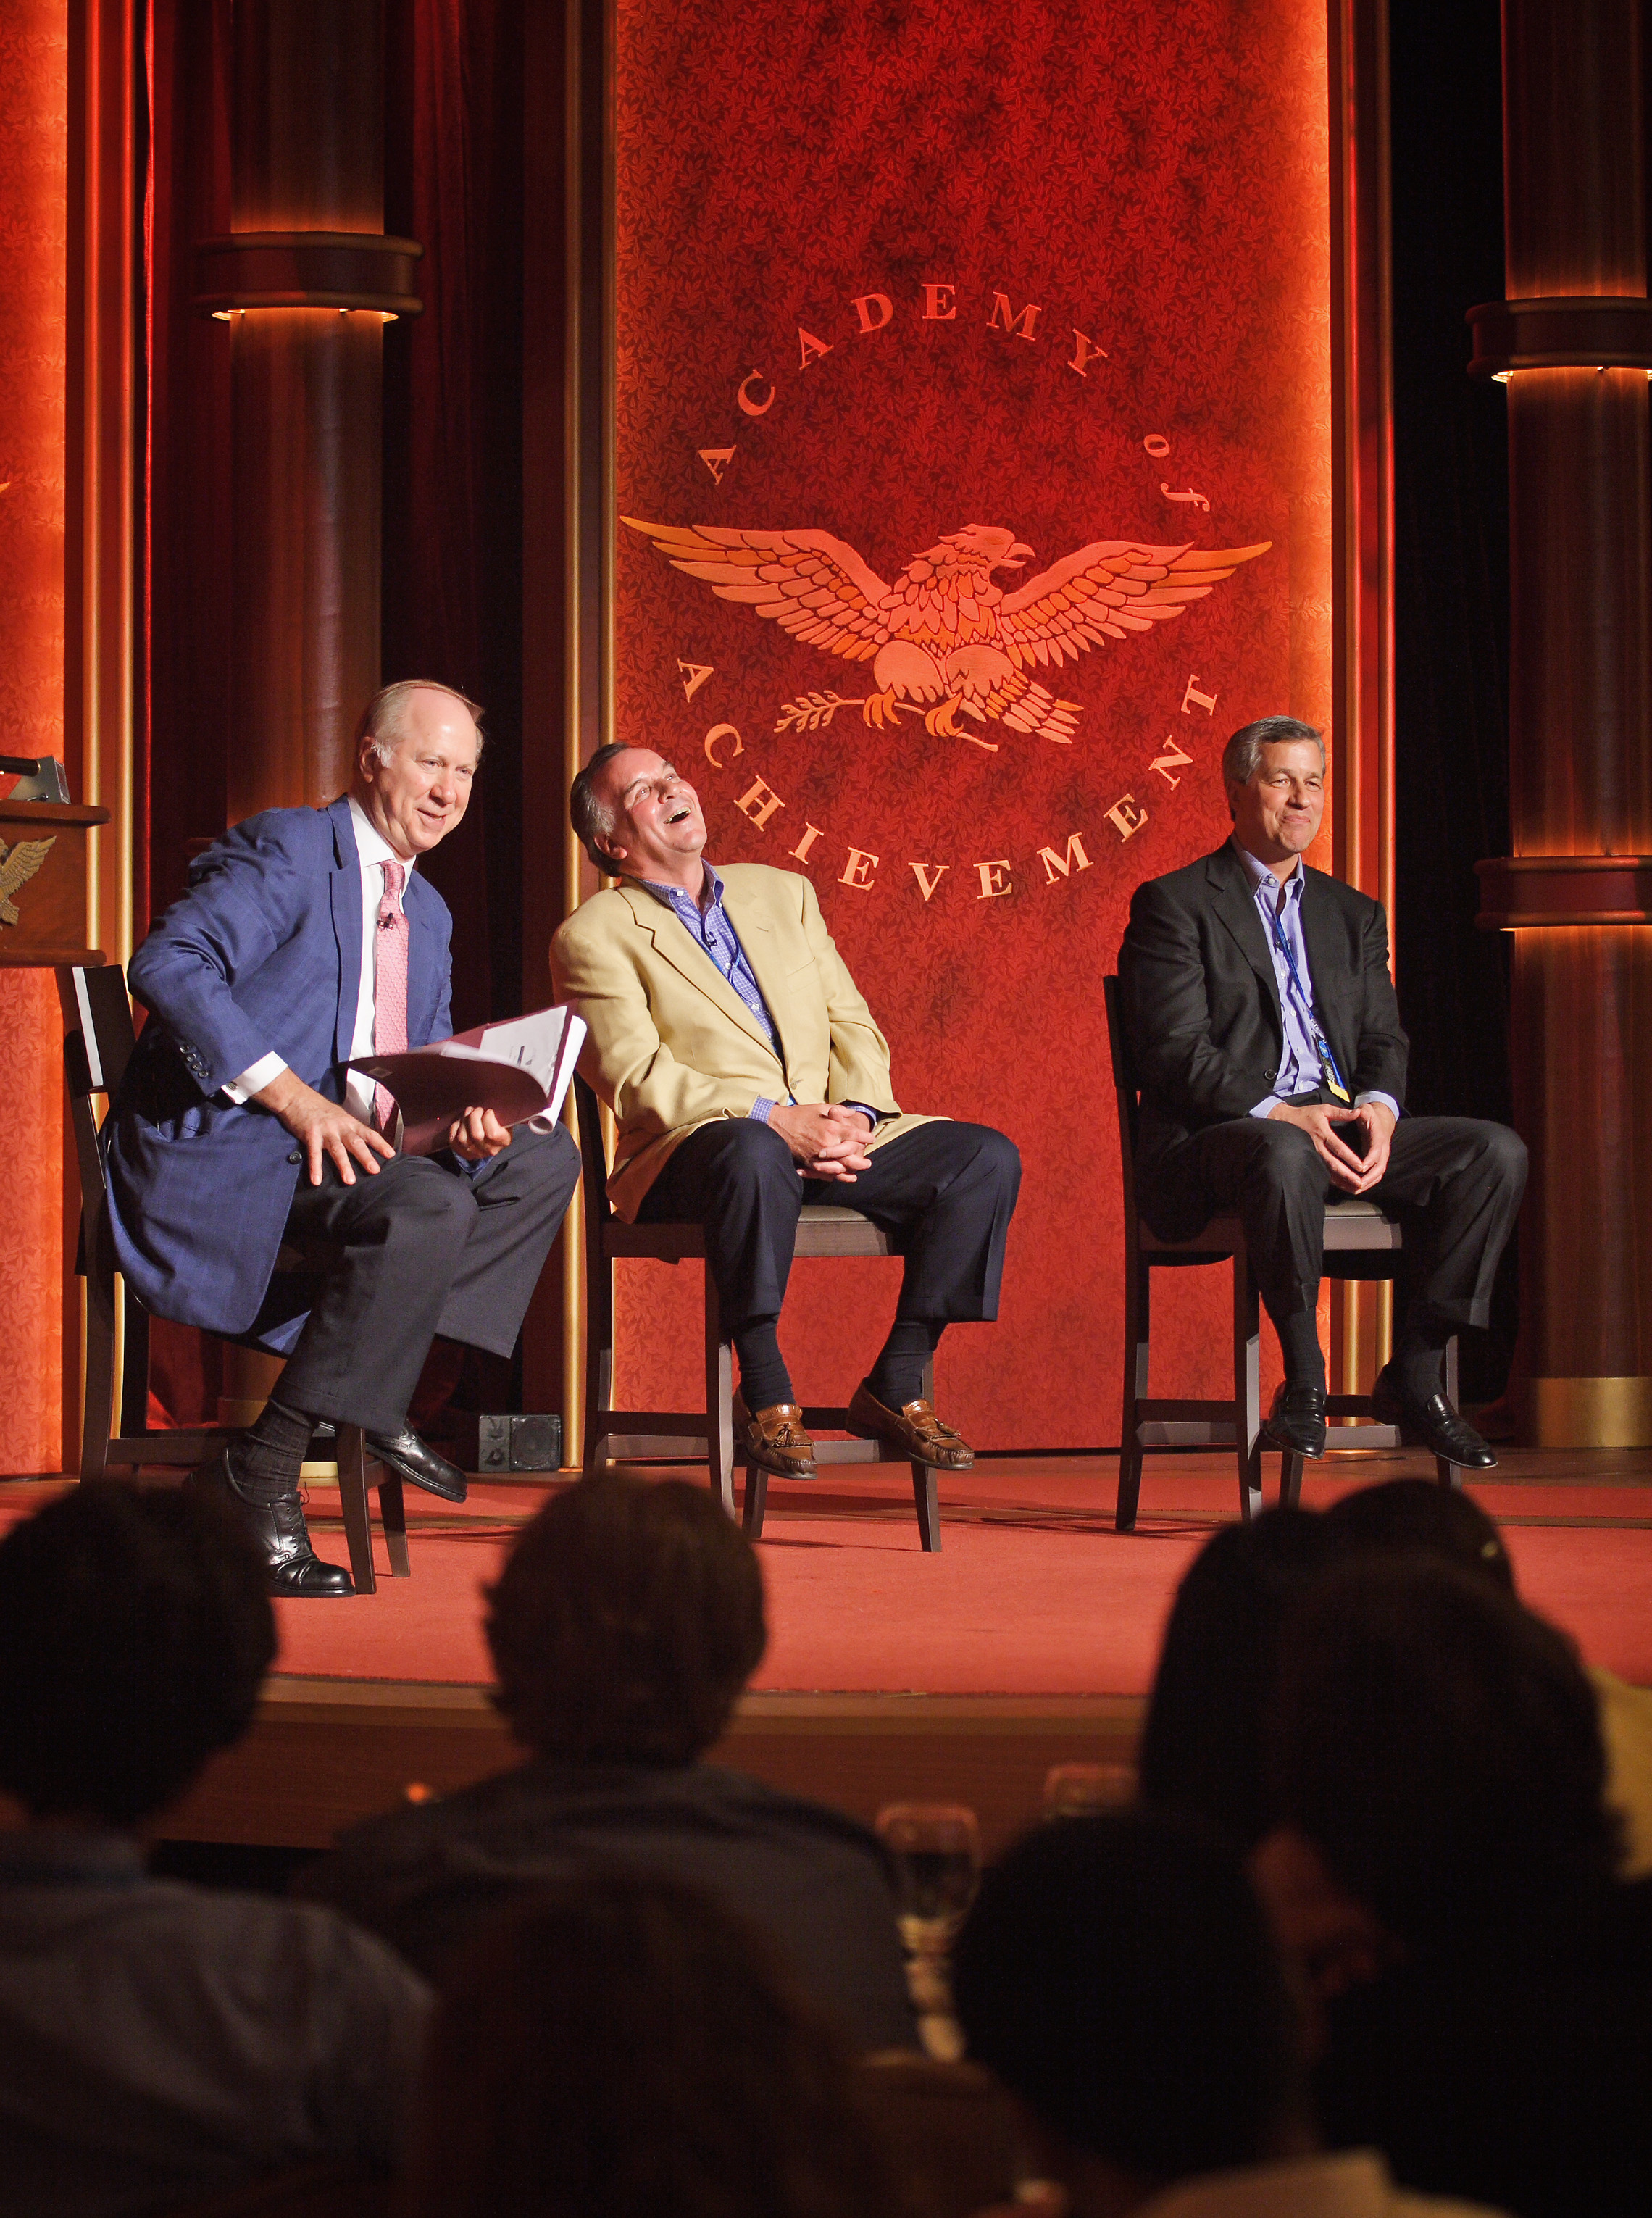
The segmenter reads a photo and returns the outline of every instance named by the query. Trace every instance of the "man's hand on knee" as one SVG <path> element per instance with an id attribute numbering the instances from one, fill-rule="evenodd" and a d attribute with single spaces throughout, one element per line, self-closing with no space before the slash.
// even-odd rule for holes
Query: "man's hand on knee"
<path id="1" fill-rule="evenodd" d="M 393 1157 L 394 1149 L 383 1136 L 303 1082 L 288 1068 L 251 1097 L 272 1112 L 304 1149 L 310 1185 L 320 1185 L 324 1156 L 331 1159 L 343 1184 L 356 1183 L 354 1162 L 376 1176 L 381 1158 Z"/>
<path id="2" fill-rule="evenodd" d="M 868 1133 L 865 1117 L 840 1105 L 813 1104 L 776 1106 L 768 1118 L 769 1125 L 787 1144 L 801 1176 L 829 1182 L 852 1182 L 858 1173 L 871 1167 L 865 1146 Z"/>
<path id="3" fill-rule="evenodd" d="M 471 1107 L 449 1126 L 446 1143 L 450 1150 L 467 1161 L 477 1162 L 489 1160 L 510 1145 L 512 1135 L 510 1128 L 501 1124 L 491 1109 Z"/>
<path id="4" fill-rule="evenodd" d="M 1368 1180 L 1366 1162 L 1344 1142 L 1336 1131 L 1337 1124 L 1363 1121 L 1363 1112 L 1352 1108 L 1333 1108 L 1317 1104 L 1297 1106 L 1281 1101 L 1270 1112 L 1271 1120 L 1292 1124 L 1307 1133 L 1334 1185 L 1342 1191 L 1355 1195 L 1375 1179 Z"/>

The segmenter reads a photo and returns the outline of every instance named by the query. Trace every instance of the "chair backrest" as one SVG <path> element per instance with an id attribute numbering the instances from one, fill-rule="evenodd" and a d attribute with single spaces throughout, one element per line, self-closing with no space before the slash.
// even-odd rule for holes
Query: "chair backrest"
<path id="1" fill-rule="evenodd" d="M 136 1044 L 136 1033 L 123 970 L 118 964 L 90 967 L 65 966 L 56 972 L 65 1026 L 66 1075 L 71 1095 L 80 1100 L 100 1092 L 112 1097 L 119 1087 Z"/>
<path id="2" fill-rule="evenodd" d="M 1137 1137 L 1139 1111 L 1139 1088 L 1132 1064 L 1122 1009 L 1120 982 L 1117 976 L 1110 974 L 1104 978 L 1104 996 L 1111 1058 L 1124 1190 L 1128 1208 L 1134 1206 L 1134 1150 Z"/>
<path id="3" fill-rule="evenodd" d="M 83 1212 L 83 1266 L 88 1255 L 102 1259 L 106 1243 L 102 1237 L 106 1174 L 95 1096 L 102 1094 L 112 1099 L 118 1090 L 136 1044 L 136 1035 L 122 968 L 112 965 L 91 967 L 62 966 L 55 972 L 65 1023 L 65 1065 L 81 1186 Z"/>
<path id="4" fill-rule="evenodd" d="M 591 1086 L 576 1072 L 572 1080 L 581 1149 L 585 1211 L 587 1227 L 598 1230 L 609 1220 L 612 1212 L 606 1192 L 608 1167 L 600 1103 Z"/>

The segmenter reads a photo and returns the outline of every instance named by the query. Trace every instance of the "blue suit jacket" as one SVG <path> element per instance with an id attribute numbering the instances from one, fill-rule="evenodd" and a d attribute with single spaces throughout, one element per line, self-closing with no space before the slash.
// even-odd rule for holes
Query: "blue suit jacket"
<path id="1" fill-rule="evenodd" d="M 287 1130 L 258 1104 L 233 1105 L 218 1091 L 268 1052 L 277 1052 L 300 1078 L 331 1100 L 342 1102 L 356 1015 L 362 957 L 362 875 L 349 802 L 342 798 L 325 809 L 274 809 L 242 822 L 191 866 L 189 891 L 166 914 L 131 960 L 130 988 L 151 1012 L 107 1127 L 112 1227 L 118 1263 L 146 1308 L 159 1316 L 288 1352 L 300 1330 L 312 1282 L 274 1271 L 302 1158 Z M 450 914 L 439 895 L 416 871 L 409 873 L 403 900 L 409 922 L 408 1042 L 418 1047 L 449 1034 Z"/>

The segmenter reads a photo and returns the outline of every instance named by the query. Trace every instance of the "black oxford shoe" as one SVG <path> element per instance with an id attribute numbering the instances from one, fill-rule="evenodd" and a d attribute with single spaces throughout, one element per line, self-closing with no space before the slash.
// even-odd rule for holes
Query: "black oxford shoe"
<path id="1" fill-rule="evenodd" d="M 1372 1389 L 1373 1414 L 1378 1422 L 1398 1427 L 1407 1446 L 1420 1446 L 1463 1470 L 1484 1471 L 1497 1467 L 1497 1456 L 1481 1435 L 1454 1409 L 1443 1393 L 1437 1391 L 1422 1402 L 1403 1393 L 1389 1365 L 1379 1375 Z"/>
<path id="2" fill-rule="evenodd" d="M 317 1558 L 310 1540 L 300 1500 L 296 1491 L 273 1504 L 263 1505 L 248 1502 L 234 1478 L 226 1452 L 223 1451 L 187 1477 L 183 1484 L 186 1491 L 212 1495 L 231 1505 L 265 1556 L 267 1591 L 272 1595 L 301 1598 L 335 1598 L 351 1595 L 355 1589 L 349 1572 Z"/>
<path id="3" fill-rule="evenodd" d="M 410 1426 L 405 1424 L 397 1434 L 381 1435 L 369 1433 L 366 1437 L 368 1448 L 407 1483 L 456 1504 L 466 1502 L 468 1485 L 464 1473 L 422 1440 Z"/>
<path id="4" fill-rule="evenodd" d="M 1327 1444 L 1327 1390 L 1321 1386 L 1282 1383 L 1276 1393 L 1271 1409 L 1261 1428 L 1262 1440 L 1278 1449 L 1316 1460 L 1323 1457 Z"/>

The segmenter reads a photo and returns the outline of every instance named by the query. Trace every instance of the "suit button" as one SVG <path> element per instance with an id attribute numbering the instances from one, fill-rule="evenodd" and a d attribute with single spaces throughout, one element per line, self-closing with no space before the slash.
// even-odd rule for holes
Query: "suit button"
<path id="1" fill-rule="evenodd" d="M 289 1153 L 287 1159 L 289 1164 L 297 1165 L 302 1162 L 302 1155 L 300 1151 L 295 1150 Z"/>

